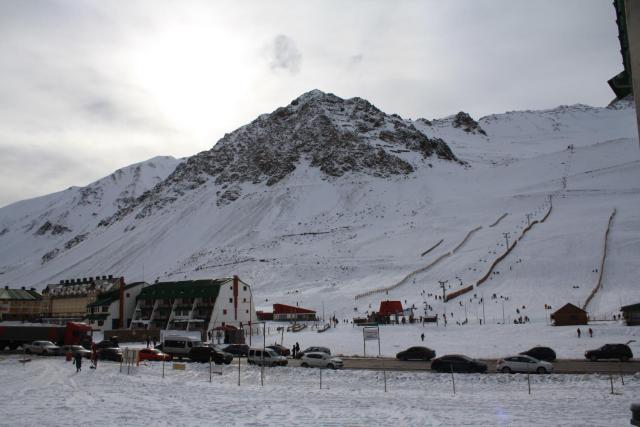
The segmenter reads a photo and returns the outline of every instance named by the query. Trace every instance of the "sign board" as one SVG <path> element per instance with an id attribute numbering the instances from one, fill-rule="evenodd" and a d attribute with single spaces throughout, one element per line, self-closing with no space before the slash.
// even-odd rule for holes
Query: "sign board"
<path id="1" fill-rule="evenodd" d="M 373 328 L 369 327 L 365 327 L 364 329 L 363 327 L 363 334 L 364 340 L 375 340 L 379 339 L 379 330 L 377 327 Z"/>
<path id="2" fill-rule="evenodd" d="M 173 363 L 173 369 L 176 370 L 180 370 L 185 371 L 186 369 L 186 365 L 183 363 Z"/>

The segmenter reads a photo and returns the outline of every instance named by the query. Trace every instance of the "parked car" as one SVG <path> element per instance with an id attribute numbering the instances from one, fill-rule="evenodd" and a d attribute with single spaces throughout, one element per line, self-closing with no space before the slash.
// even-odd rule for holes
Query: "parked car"
<path id="1" fill-rule="evenodd" d="M 286 357 L 290 355 L 290 350 L 287 348 L 281 345 L 277 344 L 272 345 L 265 347 L 274 350 L 278 355 Z"/>
<path id="2" fill-rule="evenodd" d="M 483 373 L 487 371 L 487 365 L 484 363 L 464 355 L 447 355 L 434 359 L 431 363 L 431 369 L 440 372 L 474 372 Z"/>
<path id="3" fill-rule="evenodd" d="M 302 367 L 316 367 L 332 369 L 339 369 L 343 367 L 343 360 L 341 359 L 322 352 L 309 352 L 304 354 L 301 358 L 302 363 L 301 364 Z"/>
<path id="4" fill-rule="evenodd" d="M 44 356 L 51 355 L 58 355 L 62 354 L 60 348 L 50 341 L 34 341 L 30 344 L 25 344 L 25 353 L 30 354 L 39 354 Z"/>
<path id="5" fill-rule="evenodd" d="M 304 354 L 312 352 L 318 352 L 325 353 L 329 355 L 331 355 L 330 349 L 325 347 L 320 347 L 316 346 L 314 347 L 310 347 L 296 354 L 296 359 L 301 359 Z"/>
<path id="6" fill-rule="evenodd" d="M 121 362 L 123 358 L 122 350 L 119 348 L 103 348 L 98 350 L 97 354 L 98 360 L 108 360 L 112 361 Z"/>
<path id="7" fill-rule="evenodd" d="M 288 364 L 288 360 L 283 356 L 278 355 L 275 351 L 271 349 L 265 348 L 264 353 L 262 349 L 255 349 L 251 348 L 248 353 L 248 364 L 254 364 L 268 366 L 285 366 Z"/>
<path id="8" fill-rule="evenodd" d="M 96 348 L 98 349 L 111 348 L 119 348 L 118 340 L 110 339 L 108 340 L 104 340 L 96 344 Z"/>
<path id="9" fill-rule="evenodd" d="M 191 350 L 194 347 L 202 346 L 202 342 L 200 339 L 187 336 L 166 336 L 163 341 L 162 350 L 163 352 L 171 355 L 176 358 L 188 357 Z"/>
<path id="10" fill-rule="evenodd" d="M 504 358 L 497 361 L 496 370 L 503 373 L 523 372 L 524 373 L 534 373 L 544 374 L 553 372 L 554 367 L 550 362 L 542 361 L 526 355 L 518 355 Z"/>
<path id="11" fill-rule="evenodd" d="M 627 361 L 633 358 L 632 352 L 629 346 L 625 344 L 606 344 L 601 347 L 597 349 L 585 352 L 585 356 L 588 360 L 595 361 L 602 359 L 618 359 L 621 361 Z"/>
<path id="12" fill-rule="evenodd" d="M 248 355 L 249 351 L 249 346 L 246 344 L 228 344 L 222 347 L 223 351 L 231 354 L 237 357 L 239 356 L 241 357 L 245 357 Z"/>
<path id="13" fill-rule="evenodd" d="M 233 355 L 219 350 L 211 346 L 197 346 L 190 349 L 189 356 L 190 360 L 194 362 L 205 363 L 210 360 L 214 363 L 219 365 L 223 363 L 227 365 L 231 363 L 233 359 Z"/>
<path id="14" fill-rule="evenodd" d="M 150 349 L 146 348 L 139 351 L 139 360 L 142 361 L 146 360 L 151 361 L 172 361 L 172 356 L 161 351 L 157 349 Z"/>
<path id="15" fill-rule="evenodd" d="M 79 345 L 65 345 L 61 347 L 61 350 L 63 354 L 71 353 L 74 355 L 77 353 L 81 353 L 82 357 L 90 359 L 92 355 L 92 352 Z"/>
<path id="16" fill-rule="evenodd" d="M 416 347 L 411 347 L 396 354 L 396 359 L 401 360 L 407 361 L 408 360 L 421 360 L 428 361 L 435 357 L 436 354 L 435 351 L 426 347 L 418 346 L 414 346 Z"/>
<path id="17" fill-rule="evenodd" d="M 556 354 L 554 350 L 548 347 L 536 346 L 524 352 L 518 354 L 529 356 L 541 361 L 554 362 L 556 359 Z"/>

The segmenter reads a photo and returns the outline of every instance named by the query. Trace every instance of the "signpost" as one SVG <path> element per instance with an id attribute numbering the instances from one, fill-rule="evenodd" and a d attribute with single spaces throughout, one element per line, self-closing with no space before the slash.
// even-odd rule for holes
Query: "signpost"
<path id="1" fill-rule="evenodd" d="M 381 351 L 380 346 L 379 325 L 374 327 L 363 327 L 363 341 L 364 357 L 366 357 L 366 340 L 378 340 L 378 354 L 380 357 Z"/>

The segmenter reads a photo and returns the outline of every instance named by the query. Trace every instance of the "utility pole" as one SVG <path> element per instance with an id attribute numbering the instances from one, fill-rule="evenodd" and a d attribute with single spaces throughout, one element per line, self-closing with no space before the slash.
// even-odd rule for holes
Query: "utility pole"
<path id="1" fill-rule="evenodd" d="M 438 281 L 443 292 L 443 304 L 446 299 L 446 291 L 445 284 L 449 282 L 447 281 Z"/>
<path id="2" fill-rule="evenodd" d="M 506 245 L 508 251 L 509 248 L 509 238 L 510 234 L 509 232 L 505 232 L 504 234 L 503 232 L 503 236 L 504 236 L 506 240 Z"/>

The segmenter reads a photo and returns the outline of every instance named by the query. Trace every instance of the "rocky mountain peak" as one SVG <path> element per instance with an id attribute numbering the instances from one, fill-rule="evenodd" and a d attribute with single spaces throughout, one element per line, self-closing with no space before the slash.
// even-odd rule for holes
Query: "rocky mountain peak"
<path id="1" fill-rule="evenodd" d="M 455 128 L 459 128 L 463 130 L 468 133 L 485 135 L 486 137 L 486 132 L 481 128 L 478 122 L 473 119 L 470 115 L 462 111 L 453 116 L 452 125 Z"/>
<path id="2" fill-rule="evenodd" d="M 328 180 L 351 172 L 380 177 L 387 177 L 412 173 L 418 162 L 433 156 L 446 160 L 458 161 L 443 139 L 428 137 L 398 115 L 387 115 L 362 98 L 343 99 L 333 94 L 314 90 L 304 94 L 269 114 L 263 114 L 250 123 L 225 136 L 212 148 L 191 157 L 177 167 L 175 171 L 150 194 L 142 195 L 140 201 L 161 199 L 163 204 L 174 200 L 186 192 L 210 182 L 219 187 L 217 204 L 229 203 L 241 196 L 243 184 L 256 184 L 275 185 L 303 163 L 319 169 Z"/>

